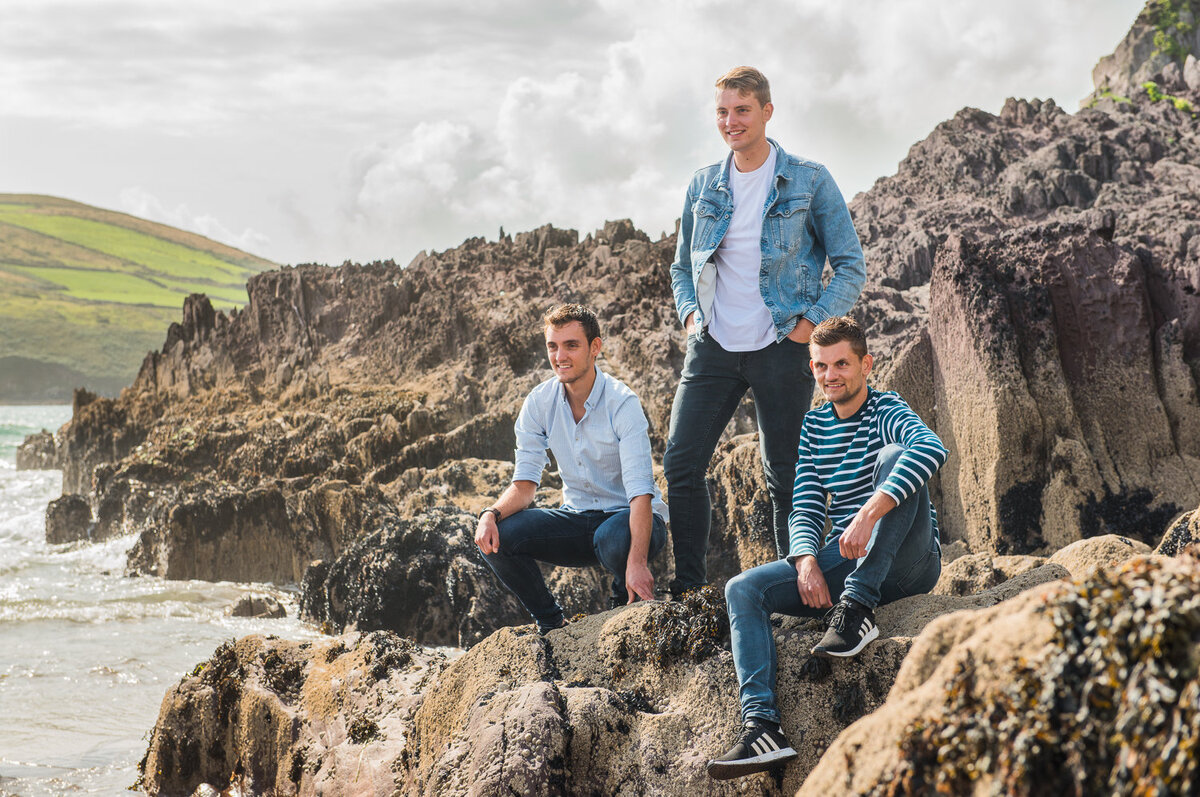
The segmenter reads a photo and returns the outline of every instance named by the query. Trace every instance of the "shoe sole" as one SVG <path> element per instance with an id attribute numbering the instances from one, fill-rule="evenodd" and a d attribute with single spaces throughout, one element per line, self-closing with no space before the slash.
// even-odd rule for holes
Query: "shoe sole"
<path id="1" fill-rule="evenodd" d="M 879 634 L 877 626 L 873 626 L 864 636 L 854 648 L 847 651 L 835 651 L 824 648 L 818 645 L 811 650 L 812 654 L 819 656 L 834 658 L 848 658 L 856 656 L 869 643 L 877 638 Z"/>
<path id="2" fill-rule="evenodd" d="M 708 762 L 706 769 L 709 776 L 715 780 L 726 780 L 766 771 L 782 766 L 797 758 L 797 753 L 793 748 L 788 747 L 777 751 L 750 759 L 743 759 L 729 762 L 712 760 Z"/>

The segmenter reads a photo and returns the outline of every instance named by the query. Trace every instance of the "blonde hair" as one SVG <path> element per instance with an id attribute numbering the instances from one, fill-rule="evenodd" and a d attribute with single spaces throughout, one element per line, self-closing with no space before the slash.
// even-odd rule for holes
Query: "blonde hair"
<path id="1" fill-rule="evenodd" d="M 770 89 L 768 80 L 759 70 L 748 66 L 737 66 L 718 78 L 714 86 L 719 90 L 732 89 L 738 90 L 739 94 L 752 93 L 759 101 L 762 107 L 771 102 Z"/>

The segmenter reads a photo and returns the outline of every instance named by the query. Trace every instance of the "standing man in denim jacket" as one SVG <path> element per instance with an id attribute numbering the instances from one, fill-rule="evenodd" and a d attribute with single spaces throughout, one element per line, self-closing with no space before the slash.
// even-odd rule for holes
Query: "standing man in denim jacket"
<path id="1" fill-rule="evenodd" d="M 788 520 L 801 426 L 814 389 L 807 344 L 813 327 L 826 318 L 847 313 L 866 282 L 863 253 L 846 204 L 832 177 L 822 165 L 788 153 L 764 134 L 773 111 L 767 78 L 751 67 L 736 67 L 716 81 L 716 127 L 732 151 L 724 160 L 695 172 L 687 192 L 671 274 L 675 305 L 687 332 L 687 353 L 673 406 L 664 464 L 671 510 L 676 576 L 670 587 L 675 596 L 706 583 L 706 556 L 712 516 L 706 474 L 715 446 L 747 389 L 752 392 L 759 430 L 760 448 L 774 512 L 773 523 L 777 553 L 784 557 L 788 548 Z M 827 258 L 834 273 L 828 284 L 822 286 L 822 274 Z"/>

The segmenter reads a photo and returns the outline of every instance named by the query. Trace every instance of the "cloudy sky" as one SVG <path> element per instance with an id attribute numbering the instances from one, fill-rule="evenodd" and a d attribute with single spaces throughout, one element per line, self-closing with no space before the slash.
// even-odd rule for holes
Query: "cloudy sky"
<path id="1" fill-rule="evenodd" d="M 419 250 L 445 249 L 471 237 L 530 229 L 547 222 L 588 232 L 609 219 L 629 217 L 653 236 L 673 227 L 690 173 L 724 154 L 711 113 L 713 80 L 733 64 L 756 64 L 771 79 L 776 111 L 767 131 L 787 149 L 826 163 L 848 199 L 893 171 L 910 146 L 966 104 L 997 113 L 1007 96 L 1052 98 L 1069 111 L 1091 90 L 1090 68 L 1117 45 L 1143 4 L 1135 0 L 1012 0 L 996 4 L 967 0 L 765 0 L 743 4 L 695 0 L 238 0 L 4 0 L 0 32 L 0 191 L 51 194 L 131 213 L 196 231 L 281 263 L 408 260 Z"/>

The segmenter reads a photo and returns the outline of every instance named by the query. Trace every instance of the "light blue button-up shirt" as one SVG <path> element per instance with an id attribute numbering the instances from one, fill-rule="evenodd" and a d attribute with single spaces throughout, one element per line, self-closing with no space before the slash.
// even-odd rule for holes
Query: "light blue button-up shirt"
<path id="1" fill-rule="evenodd" d="M 668 510 L 654 481 L 647 420 L 637 395 L 622 382 L 604 373 L 597 366 L 595 383 L 585 403 L 585 414 L 576 425 L 563 385 L 554 377 L 535 387 L 526 399 L 515 424 L 516 447 L 513 480 L 540 483 L 542 472 L 549 462 L 547 449 L 553 452 L 563 483 L 563 508 L 574 511 L 600 510 L 617 511 L 628 508 L 632 499 L 640 495 L 652 495 L 652 511 L 667 521 Z"/>

